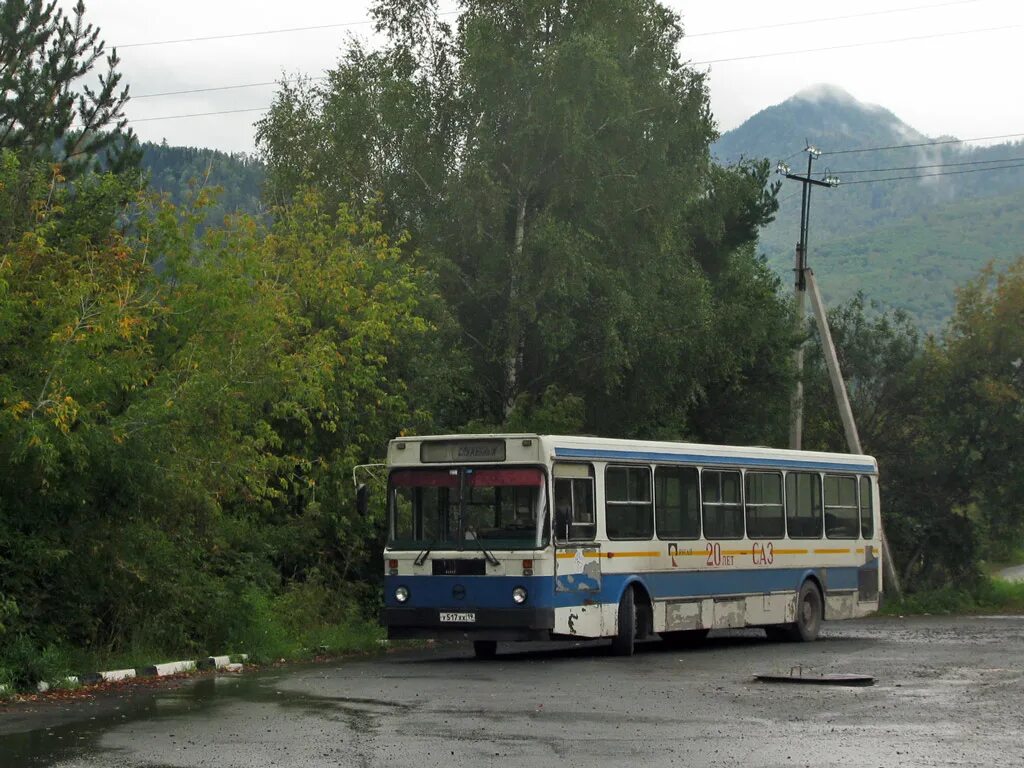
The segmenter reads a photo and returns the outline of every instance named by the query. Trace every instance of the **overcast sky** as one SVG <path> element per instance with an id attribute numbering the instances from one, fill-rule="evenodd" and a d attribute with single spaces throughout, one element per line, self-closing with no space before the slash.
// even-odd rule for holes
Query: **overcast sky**
<path id="1" fill-rule="evenodd" d="M 712 107 L 721 131 L 731 129 L 758 111 L 818 82 L 838 85 L 860 100 L 882 105 L 925 134 L 970 137 L 1024 132 L 1024 106 L 1020 98 L 1020 76 L 1024 71 L 1024 3 L 1013 0 L 844 0 L 840 2 L 801 2 L 794 0 L 663 0 L 681 15 L 687 33 L 680 55 L 695 63 L 746 56 L 759 57 L 697 65 L 709 70 Z M 351 33 L 366 38 L 373 30 L 365 21 L 370 0 L 290 0 L 286 2 L 262 0 L 87 0 L 87 18 L 99 26 L 108 45 L 116 45 L 133 98 L 127 114 L 142 139 L 236 151 L 253 151 L 255 112 L 171 119 L 167 116 L 267 107 L 273 97 L 273 85 L 142 99 L 147 94 L 275 81 L 284 73 L 318 75 L 333 66 Z M 354 22 L 351 26 L 220 40 L 158 45 L 137 44 L 186 38 Z M 851 45 L 861 46 L 772 56 L 766 54 Z M 442 9 L 456 9 L 456 0 L 441 0 Z M 859 18 L 789 24 L 854 15 Z M 898 39 L 902 42 L 864 46 L 859 44 Z M 60 0 L 67 9 L 73 0 Z M 932 39 L 904 40 L 932 35 Z"/>

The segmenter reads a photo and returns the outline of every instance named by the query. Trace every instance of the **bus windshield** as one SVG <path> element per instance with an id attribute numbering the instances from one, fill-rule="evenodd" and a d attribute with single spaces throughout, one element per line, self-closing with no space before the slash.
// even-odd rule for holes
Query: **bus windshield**
<path id="1" fill-rule="evenodd" d="M 538 520 L 545 520 L 546 506 L 544 474 L 537 468 L 473 468 L 400 469 L 391 473 L 389 480 L 389 548 L 394 549 L 448 548 L 471 549 L 482 543 L 489 549 L 523 549 L 545 544 L 547 539 L 546 525 L 538 532 Z"/>

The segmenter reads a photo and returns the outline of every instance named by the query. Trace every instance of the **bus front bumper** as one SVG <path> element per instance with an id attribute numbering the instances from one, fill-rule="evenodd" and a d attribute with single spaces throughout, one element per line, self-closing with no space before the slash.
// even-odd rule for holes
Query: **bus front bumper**
<path id="1" fill-rule="evenodd" d="M 387 629 L 389 639 L 429 638 L 514 641 L 541 640 L 550 638 L 554 625 L 554 608 L 479 609 L 441 610 L 434 608 L 385 608 L 381 615 L 381 622 Z M 442 621 L 443 616 L 450 616 L 472 614 L 473 621 Z"/>

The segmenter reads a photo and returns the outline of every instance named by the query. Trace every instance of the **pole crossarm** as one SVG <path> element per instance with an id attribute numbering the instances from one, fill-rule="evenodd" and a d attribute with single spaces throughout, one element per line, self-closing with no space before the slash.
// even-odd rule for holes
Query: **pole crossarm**
<path id="1" fill-rule="evenodd" d="M 787 173 L 783 176 L 788 179 L 794 180 L 814 185 L 832 188 L 837 185 L 833 182 L 828 180 L 820 180 L 789 173 Z"/>

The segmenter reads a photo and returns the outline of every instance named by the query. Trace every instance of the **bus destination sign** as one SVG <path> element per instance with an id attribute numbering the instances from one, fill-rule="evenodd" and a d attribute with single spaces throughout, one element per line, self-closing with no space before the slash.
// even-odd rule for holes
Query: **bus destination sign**
<path id="1" fill-rule="evenodd" d="M 467 440 L 455 442 L 425 442 L 421 444 L 421 461 L 425 463 L 493 462 L 504 461 L 506 456 L 504 440 Z"/>

